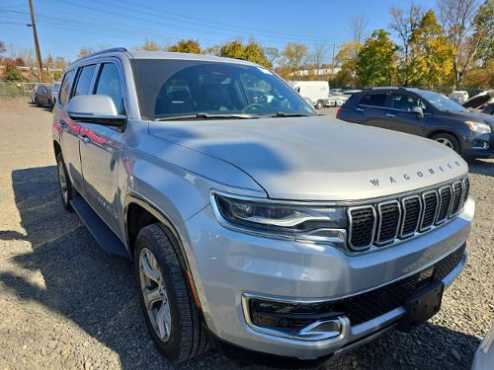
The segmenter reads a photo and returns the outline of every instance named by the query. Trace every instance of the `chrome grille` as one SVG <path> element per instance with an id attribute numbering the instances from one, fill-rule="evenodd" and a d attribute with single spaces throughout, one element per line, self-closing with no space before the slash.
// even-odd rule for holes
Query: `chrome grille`
<path id="1" fill-rule="evenodd" d="M 349 221 L 348 244 L 351 250 L 360 251 L 367 249 L 373 245 L 378 247 L 395 242 L 400 239 L 411 238 L 419 233 L 423 233 L 453 217 L 461 211 L 468 197 L 469 187 L 468 177 L 439 188 L 421 192 L 401 198 L 355 207 L 350 207 L 348 211 Z"/>
<path id="2" fill-rule="evenodd" d="M 376 244 L 386 244 L 393 241 L 397 236 L 399 229 L 400 220 L 401 216 L 401 210 L 400 205 L 398 201 L 392 201 L 378 204 L 378 219 L 379 217 L 377 236 L 376 240 Z"/>

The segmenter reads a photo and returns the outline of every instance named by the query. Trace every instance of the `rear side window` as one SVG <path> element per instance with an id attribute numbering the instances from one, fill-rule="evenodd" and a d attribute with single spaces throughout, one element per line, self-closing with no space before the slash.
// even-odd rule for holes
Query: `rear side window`
<path id="1" fill-rule="evenodd" d="M 90 65 L 82 68 L 81 72 L 79 74 L 76 87 L 75 89 L 74 96 L 81 95 L 88 95 L 91 93 L 90 90 L 91 84 L 93 77 L 95 71 L 96 65 Z"/>
<path id="2" fill-rule="evenodd" d="M 117 110 L 118 114 L 125 114 L 124 99 L 122 94 L 122 90 L 120 78 L 117 67 L 114 63 L 104 63 L 101 68 L 97 84 L 95 93 L 99 95 L 105 95 L 110 97 L 113 101 Z"/>
<path id="3" fill-rule="evenodd" d="M 385 107 L 386 105 L 386 101 L 387 95 L 384 93 L 379 93 L 375 94 L 368 94 L 363 96 L 360 102 L 360 105 L 364 105 L 381 107 Z"/>
<path id="4" fill-rule="evenodd" d="M 75 70 L 67 71 L 64 77 L 60 90 L 59 98 L 59 102 L 63 105 L 66 103 L 70 93 L 75 74 Z"/>

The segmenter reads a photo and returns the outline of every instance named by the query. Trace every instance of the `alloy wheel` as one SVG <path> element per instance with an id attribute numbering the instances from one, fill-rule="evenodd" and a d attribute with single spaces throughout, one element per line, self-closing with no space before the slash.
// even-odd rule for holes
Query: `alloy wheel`
<path id="1" fill-rule="evenodd" d="M 144 247 L 139 254 L 139 272 L 141 292 L 142 292 L 147 313 L 153 329 L 155 333 L 162 342 L 166 343 L 170 337 L 172 325 L 171 311 L 165 284 L 158 261 L 152 251 Z"/>

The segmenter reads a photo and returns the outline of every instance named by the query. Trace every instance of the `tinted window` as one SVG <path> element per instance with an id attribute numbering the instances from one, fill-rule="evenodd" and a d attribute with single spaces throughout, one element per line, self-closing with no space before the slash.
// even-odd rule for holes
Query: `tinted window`
<path id="1" fill-rule="evenodd" d="M 425 110 L 426 108 L 421 100 L 413 96 L 405 94 L 393 94 L 391 98 L 391 107 L 397 109 L 411 112 L 414 108 L 419 107 Z"/>
<path id="2" fill-rule="evenodd" d="M 112 99 L 119 114 L 124 114 L 125 112 L 122 92 L 119 74 L 116 65 L 112 63 L 106 63 L 102 65 L 102 67 L 99 76 L 95 93 L 99 95 L 104 95 L 108 96 Z"/>
<path id="3" fill-rule="evenodd" d="M 172 116 L 202 113 L 227 115 L 233 114 L 272 115 L 278 113 L 311 115 L 315 112 L 297 93 L 276 76 L 267 70 L 256 66 L 228 63 L 185 60 L 134 60 L 132 62 L 141 112 L 142 116 L 148 119 L 163 118 Z"/>
<path id="4" fill-rule="evenodd" d="M 68 98 L 69 97 L 72 84 L 75 74 L 75 70 L 71 70 L 71 71 L 66 72 L 61 86 L 59 100 L 62 105 L 66 103 Z"/>
<path id="5" fill-rule="evenodd" d="M 430 91 L 422 90 L 416 90 L 415 92 L 419 95 L 426 101 L 437 109 L 441 111 L 459 113 L 467 112 L 467 110 L 457 103 L 452 100 L 441 94 Z"/>
<path id="6" fill-rule="evenodd" d="M 383 93 L 379 93 L 381 94 L 368 94 L 363 96 L 360 102 L 361 105 L 366 105 L 384 107 L 386 103 L 386 99 L 387 95 Z"/>
<path id="7" fill-rule="evenodd" d="M 74 96 L 81 95 L 88 95 L 91 93 L 90 90 L 92 79 L 95 71 L 96 65 L 92 65 L 84 67 L 83 67 L 79 75 L 77 82 L 76 88 L 74 94 Z"/>

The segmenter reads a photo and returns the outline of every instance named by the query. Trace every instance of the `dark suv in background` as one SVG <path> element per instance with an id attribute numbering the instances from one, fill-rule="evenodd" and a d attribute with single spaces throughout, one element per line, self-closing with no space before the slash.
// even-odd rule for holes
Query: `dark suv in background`
<path id="1" fill-rule="evenodd" d="M 467 158 L 485 158 L 494 156 L 494 117 L 485 114 L 471 112 L 442 94 L 413 88 L 403 88 L 387 87 L 385 88 L 372 88 L 353 95 L 340 109 L 337 114 L 337 118 L 345 121 L 389 129 L 426 137 L 448 146 Z"/>

